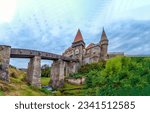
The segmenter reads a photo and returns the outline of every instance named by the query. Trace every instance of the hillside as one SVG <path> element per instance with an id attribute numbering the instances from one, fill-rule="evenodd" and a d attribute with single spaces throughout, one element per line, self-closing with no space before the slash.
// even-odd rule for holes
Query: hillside
<path id="1" fill-rule="evenodd" d="M 8 84 L 4 83 L 6 82 L 0 81 L 0 95 L 4 95 L 9 96 L 9 95 L 13 96 L 17 96 L 22 95 L 20 96 L 29 95 L 46 95 L 43 91 L 37 88 L 32 87 L 25 82 L 25 79 L 26 73 L 22 71 L 15 69 L 17 68 L 12 67 L 11 66 L 9 70 L 10 74 L 10 83 Z"/>
<path id="2" fill-rule="evenodd" d="M 47 89 L 41 88 L 42 89 L 36 88 L 31 86 L 25 81 L 26 73 L 15 68 L 16 67 L 11 66 L 9 69 L 10 75 L 10 83 L 8 84 L 0 80 L 0 96 L 55 96 L 59 95 L 57 96 L 64 95 L 80 95 L 80 90 L 77 89 L 81 89 L 82 86 L 70 85 L 72 84 L 65 83 L 65 86 L 62 88 L 56 91 L 48 91 Z M 44 86 L 48 85 L 50 78 L 51 77 L 43 77 L 42 76 L 41 81 L 42 86 Z M 45 72 L 44 70 L 43 72 Z"/>
<path id="3" fill-rule="evenodd" d="M 102 62 L 90 64 L 88 64 L 84 66 L 82 66 L 78 73 L 72 75 L 72 77 L 77 77 L 86 76 L 87 79 L 85 84 L 84 87 L 86 89 L 84 93 L 84 95 L 96 95 L 109 96 L 113 95 L 117 96 L 119 95 L 124 96 L 128 96 L 137 95 L 135 96 L 142 95 L 150 95 L 150 58 L 147 57 L 143 58 L 137 57 L 139 58 L 120 57 L 119 56 L 111 59 L 110 59 L 106 62 Z"/>

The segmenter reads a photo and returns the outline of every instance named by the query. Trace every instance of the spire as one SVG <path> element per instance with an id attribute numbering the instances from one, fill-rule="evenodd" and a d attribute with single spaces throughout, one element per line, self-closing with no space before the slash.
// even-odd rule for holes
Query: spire
<path id="1" fill-rule="evenodd" d="M 72 42 L 72 47 L 74 47 L 82 45 L 84 47 L 85 47 L 85 43 L 83 39 L 82 35 L 80 31 L 80 29 L 78 29 L 78 30 L 73 43 Z"/>
<path id="2" fill-rule="evenodd" d="M 80 29 L 78 29 L 78 31 L 76 35 L 73 43 L 76 42 L 83 41 L 83 39 L 82 35 L 80 31 Z"/>
<path id="3" fill-rule="evenodd" d="M 101 37 L 101 41 L 106 40 L 108 40 L 105 32 L 104 27 L 103 28 L 103 29 Z"/>

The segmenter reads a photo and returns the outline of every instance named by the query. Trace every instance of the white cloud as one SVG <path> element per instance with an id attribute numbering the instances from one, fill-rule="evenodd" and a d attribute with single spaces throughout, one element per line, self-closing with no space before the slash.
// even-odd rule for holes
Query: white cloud
<path id="1" fill-rule="evenodd" d="M 17 1 L 15 0 L 11 1 L 13 0 L 0 0 L 0 23 L 9 22 L 12 20 L 16 10 Z"/>

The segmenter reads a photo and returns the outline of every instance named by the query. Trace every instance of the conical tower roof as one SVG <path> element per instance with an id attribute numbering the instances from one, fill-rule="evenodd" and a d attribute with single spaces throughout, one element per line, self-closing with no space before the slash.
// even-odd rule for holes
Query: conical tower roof
<path id="1" fill-rule="evenodd" d="M 81 41 L 83 41 L 83 39 L 82 35 L 80 31 L 80 29 L 78 29 L 78 30 L 73 43 Z"/>
<path id="2" fill-rule="evenodd" d="M 78 29 L 77 33 L 74 39 L 74 42 L 72 43 L 72 47 L 74 47 L 82 45 L 84 47 L 85 47 L 85 43 L 83 39 L 82 35 L 80 31 L 80 29 Z"/>
<path id="3" fill-rule="evenodd" d="M 101 37 L 101 41 L 106 40 L 108 40 L 105 32 L 104 27 L 102 33 Z"/>

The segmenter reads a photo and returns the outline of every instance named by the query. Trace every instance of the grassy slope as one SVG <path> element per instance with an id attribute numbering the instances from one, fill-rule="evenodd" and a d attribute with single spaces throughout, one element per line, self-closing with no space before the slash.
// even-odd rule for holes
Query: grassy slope
<path id="1" fill-rule="evenodd" d="M 92 64 L 87 65 L 82 67 L 77 75 L 87 75 L 87 79 L 85 85 L 86 89 L 85 91 L 85 95 L 93 95 L 109 96 L 113 95 L 118 96 L 137 96 L 142 95 L 146 96 L 147 94 L 149 97 L 150 93 L 150 89 L 149 91 L 150 85 L 150 58 L 148 57 L 143 58 L 137 57 L 138 58 L 122 57 L 118 57 L 120 56 L 113 58 L 108 60 L 105 65 L 105 66 L 98 65 L 98 63 Z"/>
<path id="2" fill-rule="evenodd" d="M 60 88 L 61 94 L 61 95 L 66 96 L 83 96 L 83 90 L 84 92 L 83 87 L 82 85 L 74 85 L 66 83 L 65 84 L 64 86 L 61 90 Z"/>
<path id="3" fill-rule="evenodd" d="M 57 91 L 55 91 L 52 93 L 46 90 L 33 87 L 27 84 L 25 80 L 26 75 L 27 74 L 22 71 L 18 70 L 14 68 L 10 68 L 9 70 L 11 78 L 10 76 L 10 82 L 9 84 L 4 82 L 0 80 L 0 96 L 30 96 L 48 96 L 48 95 L 50 96 L 57 95 L 55 96 L 60 95 L 58 96 L 63 95 L 82 95 L 82 89 L 81 91 L 82 86 L 70 85 L 72 84 L 65 83 L 65 86 Z M 43 78 L 42 76 L 41 81 L 42 86 L 44 86 L 48 85 L 48 84 L 50 80 L 50 78 L 44 77 Z"/>
<path id="4" fill-rule="evenodd" d="M 0 95 L 13 96 L 20 96 L 18 95 L 25 96 L 25 95 L 27 96 L 38 95 L 36 96 L 40 95 L 44 95 L 42 96 L 47 95 L 39 89 L 37 88 L 32 87 L 25 82 L 25 78 L 26 74 L 23 72 L 19 70 L 12 68 L 9 69 L 11 77 L 10 78 L 10 83 L 8 84 L 2 81 L 0 81 Z"/>
<path id="5" fill-rule="evenodd" d="M 50 80 L 50 78 L 48 77 L 43 77 L 42 76 L 41 81 L 42 86 L 47 86 Z"/>
<path id="6" fill-rule="evenodd" d="M 83 95 L 82 90 L 83 92 L 82 87 L 81 85 L 73 85 L 65 82 L 65 84 L 63 88 L 58 89 L 58 90 L 53 92 L 52 95 L 57 96 L 73 96 L 71 95 L 78 96 L 76 95 L 80 96 L 78 95 Z M 44 77 L 42 77 L 41 80 L 42 86 L 44 86 L 48 85 L 48 84 L 50 80 L 50 78 Z"/>

